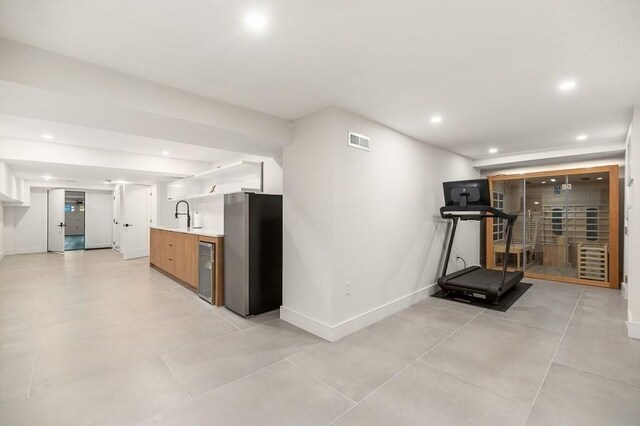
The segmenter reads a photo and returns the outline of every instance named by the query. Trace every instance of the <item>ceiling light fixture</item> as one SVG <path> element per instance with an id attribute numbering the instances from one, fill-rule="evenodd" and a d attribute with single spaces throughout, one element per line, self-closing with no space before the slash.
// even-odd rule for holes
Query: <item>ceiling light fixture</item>
<path id="1" fill-rule="evenodd" d="M 542 181 L 541 184 L 546 184 L 546 181 Z"/>
<path id="2" fill-rule="evenodd" d="M 534 203 L 535 205 L 539 205 L 540 204 L 539 201 L 535 201 Z"/>
<path id="3" fill-rule="evenodd" d="M 438 115 L 431 117 L 431 123 L 437 124 L 442 122 L 442 117 Z"/>
<path id="4" fill-rule="evenodd" d="M 44 175 L 46 176 L 43 176 L 43 179 L 46 181 L 48 181 L 52 179 L 52 177 L 48 175 Z"/>
<path id="5" fill-rule="evenodd" d="M 489 154 L 496 154 L 498 151 L 498 149 L 496 148 L 491 148 L 488 150 Z"/>
<path id="6" fill-rule="evenodd" d="M 581 134 L 576 137 L 577 142 L 578 141 L 583 141 L 587 140 L 588 136 L 585 134 Z"/>
<path id="7" fill-rule="evenodd" d="M 257 11 L 253 11 L 246 15 L 245 20 L 245 24 L 248 29 L 255 32 L 261 31 L 265 29 L 267 25 L 267 19 L 265 15 Z"/>
<path id="8" fill-rule="evenodd" d="M 602 178 L 604 177 L 598 177 L 597 180 L 599 180 L 599 181 L 604 179 Z"/>
<path id="9" fill-rule="evenodd" d="M 563 92 L 568 92 L 573 90 L 576 88 L 577 84 L 575 80 L 567 80 L 562 82 L 558 84 L 558 89 Z"/>
<path id="10" fill-rule="evenodd" d="M 171 155 L 170 154 L 169 151 L 162 151 L 162 155 L 167 156 Z"/>
<path id="11" fill-rule="evenodd" d="M 52 140 L 54 138 L 53 135 L 49 134 L 44 134 L 43 133 L 42 138 L 48 140 Z"/>
<path id="12" fill-rule="evenodd" d="M 552 182 L 556 182 L 556 180 L 557 179 L 553 178 L 549 180 Z"/>

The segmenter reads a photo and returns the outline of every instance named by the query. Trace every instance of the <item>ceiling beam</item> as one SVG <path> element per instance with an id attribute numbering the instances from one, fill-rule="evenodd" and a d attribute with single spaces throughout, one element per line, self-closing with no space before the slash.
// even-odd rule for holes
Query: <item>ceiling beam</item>
<path id="1" fill-rule="evenodd" d="M 238 152 L 252 153 L 272 147 L 281 148 L 290 142 L 290 121 L 263 113 L 201 96 L 44 50 L 0 38 L 0 109 L 0 113 L 59 122 L 135 135 L 187 143 Z"/>
<path id="2" fill-rule="evenodd" d="M 493 157 L 472 161 L 473 167 L 480 171 L 486 171 L 513 168 L 527 166 L 534 166 L 603 159 L 623 159 L 626 147 L 624 141 L 595 145 L 590 145 L 566 149 L 535 152 Z"/>

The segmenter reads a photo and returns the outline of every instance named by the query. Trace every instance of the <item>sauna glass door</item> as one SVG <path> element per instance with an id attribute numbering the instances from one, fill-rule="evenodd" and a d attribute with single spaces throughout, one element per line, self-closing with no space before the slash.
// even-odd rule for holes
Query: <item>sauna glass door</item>
<path id="1" fill-rule="evenodd" d="M 523 270 L 527 277 L 615 288 L 619 287 L 618 242 L 618 170 L 618 166 L 603 166 L 588 169 L 542 172 L 509 176 L 491 176 L 492 198 L 493 206 L 509 213 L 517 215 L 508 262 L 508 270 Z M 506 222 L 490 219 L 487 223 L 487 266 L 499 270 L 504 263 L 504 255 L 506 243 Z"/>
<path id="2" fill-rule="evenodd" d="M 512 231 L 512 238 L 507 261 L 508 269 L 512 271 L 517 270 L 524 270 L 526 259 L 523 243 L 524 241 L 524 231 L 526 228 L 526 215 L 524 215 L 523 208 L 525 196 L 524 180 L 520 178 L 518 179 L 494 181 L 492 189 L 492 201 L 493 207 L 508 213 L 517 215 L 518 217 Z M 504 266 L 507 237 L 507 221 L 495 218 L 491 222 L 491 230 L 492 246 L 490 263 L 496 269 L 500 269 Z"/>
<path id="3" fill-rule="evenodd" d="M 610 234 L 609 219 L 609 173 L 591 173 L 591 174 L 568 175 L 565 190 L 566 200 L 567 265 L 564 272 L 565 276 L 593 281 L 608 282 L 609 252 L 609 238 Z"/>

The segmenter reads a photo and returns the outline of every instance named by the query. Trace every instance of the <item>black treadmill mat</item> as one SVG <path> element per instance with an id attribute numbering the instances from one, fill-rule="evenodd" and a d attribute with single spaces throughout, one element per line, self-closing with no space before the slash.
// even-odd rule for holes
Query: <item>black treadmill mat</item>
<path id="1" fill-rule="evenodd" d="M 497 305 L 494 304 L 475 297 L 456 296 L 454 297 L 450 295 L 445 296 L 443 291 L 441 290 L 431 296 L 434 297 L 449 300 L 456 302 L 488 309 L 502 312 L 506 312 L 533 284 L 520 282 L 513 287 L 501 297 Z"/>

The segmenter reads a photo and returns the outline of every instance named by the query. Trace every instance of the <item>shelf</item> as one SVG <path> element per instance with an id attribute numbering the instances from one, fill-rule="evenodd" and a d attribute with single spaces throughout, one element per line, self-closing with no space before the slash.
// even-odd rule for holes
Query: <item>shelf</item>
<path id="1" fill-rule="evenodd" d="M 211 170 L 195 175 L 172 182 L 167 185 L 167 198 L 169 201 L 181 199 L 188 200 L 204 199 L 230 193 L 245 191 L 250 192 L 262 192 L 263 184 L 263 162 L 239 161 L 227 165 L 221 166 Z"/>

